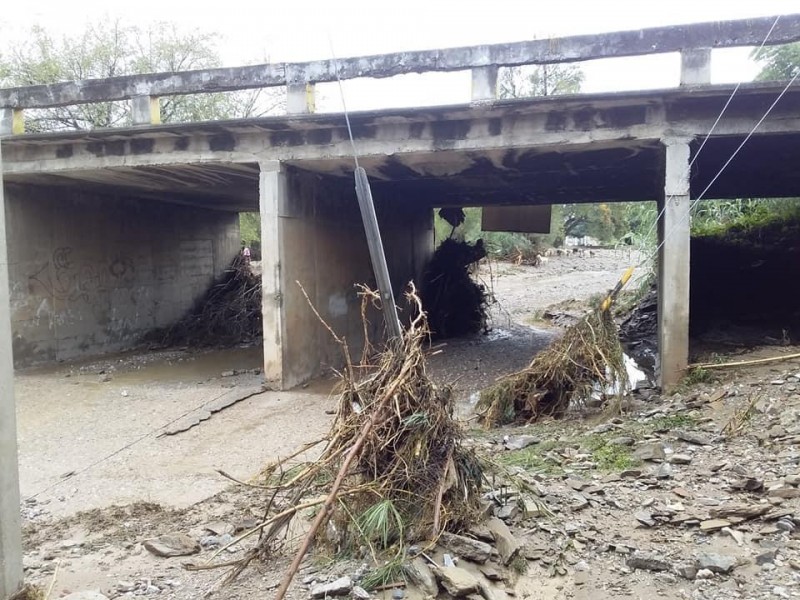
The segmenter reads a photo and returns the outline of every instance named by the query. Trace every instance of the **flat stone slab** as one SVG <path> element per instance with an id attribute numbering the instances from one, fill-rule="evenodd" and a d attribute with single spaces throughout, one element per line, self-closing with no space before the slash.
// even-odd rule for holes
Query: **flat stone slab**
<path id="1" fill-rule="evenodd" d="M 464 597 L 479 590 L 479 582 L 477 578 L 467 571 L 458 567 L 443 567 L 437 570 L 437 575 L 442 586 L 448 594 L 457 598 Z"/>
<path id="2" fill-rule="evenodd" d="M 178 534 L 168 534 L 145 541 L 143 544 L 145 548 L 156 556 L 169 557 L 187 556 L 200 552 L 201 548 L 200 544 L 194 539 L 184 534 L 176 533 Z"/>
<path id="3" fill-rule="evenodd" d="M 331 596 L 341 596 L 349 594 L 353 587 L 353 580 L 348 576 L 337 579 L 332 582 L 318 585 L 312 588 L 311 593 L 312 598 L 325 598 Z"/>

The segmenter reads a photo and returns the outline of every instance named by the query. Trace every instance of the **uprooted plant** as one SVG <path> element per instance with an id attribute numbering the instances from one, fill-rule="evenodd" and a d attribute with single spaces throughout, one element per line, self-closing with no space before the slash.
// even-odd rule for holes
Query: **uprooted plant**
<path id="1" fill-rule="evenodd" d="M 314 519 L 276 595 L 281 599 L 311 545 L 332 547 L 336 553 L 354 554 L 364 547 L 377 565 L 388 559 L 383 570 L 396 564 L 408 541 L 435 540 L 442 530 L 457 531 L 472 521 L 478 511 L 482 471 L 476 455 L 462 445 L 462 430 L 453 416 L 453 404 L 449 388 L 435 386 L 427 375 L 423 345 L 428 336 L 426 319 L 413 283 L 406 297 L 417 312 L 399 340 L 391 340 L 372 365 L 353 365 L 346 341 L 327 328 L 343 349 L 345 366 L 340 375 L 339 404 L 334 422 L 326 438 L 301 448 L 294 456 L 272 463 L 264 471 L 268 499 L 262 524 L 237 540 L 258 533 L 258 543 L 243 559 L 227 565 L 234 567 L 227 578 L 232 579 L 255 558 L 272 556 L 285 543 L 292 520 L 315 509 Z M 325 444 L 316 461 L 291 463 L 303 452 Z M 367 303 L 378 303 L 378 294 L 361 287 L 363 319 Z M 371 577 L 378 583 L 383 577 L 378 571 Z"/>
<path id="2" fill-rule="evenodd" d="M 537 354 L 525 369 L 503 378 L 482 393 L 477 409 L 485 426 L 489 427 L 515 422 L 531 422 L 543 416 L 561 417 L 573 402 L 580 402 L 595 393 L 604 393 L 613 387 L 620 396 L 629 384 L 619 335 L 610 310 L 611 303 L 630 276 L 630 270 L 606 298 L 602 306 L 596 308 L 577 323 L 567 328 L 564 335 L 543 351 Z"/>

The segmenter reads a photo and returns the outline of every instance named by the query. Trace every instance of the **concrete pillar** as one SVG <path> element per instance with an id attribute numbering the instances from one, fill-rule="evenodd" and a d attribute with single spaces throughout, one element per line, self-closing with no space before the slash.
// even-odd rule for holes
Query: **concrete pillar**
<path id="1" fill-rule="evenodd" d="M 136 126 L 141 125 L 156 125 L 161 123 L 160 103 L 158 97 L 144 95 L 131 98 L 131 108 L 132 124 Z"/>
<path id="2" fill-rule="evenodd" d="M 24 133 L 25 128 L 24 121 L 24 114 L 23 109 L 7 107 L 0 108 L 0 135 L 16 135 Z"/>
<path id="3" fill-rule="evenodd" d="M 23 578 L 20 509 L 17 448 L 16 412 L 14 392 L 12 346 L 8 273 L 8 260 L 2 170 L 2 157 L 0 153 L 0 598 L 8 598 L 21 587 Z"/>
<path id="4" fill-rule="evenodd" d="M 681 69 L 680 86 L 711 84 L 711 48 L 690 48 L 681 51 Z"/>
<path id="5" fill-rule="evenodd" d="M 471 99 L 474 102 L 490 101 L 496 99 L 497 93 L 498 67 L 493 65 L 473 68 L 471 72 L 472 76 Z"/>
<path id="6" fill-rule="evenodd" d="M 302 83 L 298 84 L 291 84 L 287 85 L 287 114 L 309 114 L 315 112 L 315 88 L 314 84 L 308 83 Z"/>
<path id="7" fill-rule="evenodd" d="M 286 175 L 282 164 L 278 161 L 265 161 L 260 164 L 259 198 L 261 222 L 262 292 L 263 347 L 264 355 L 264 375 L 267 380 L 282 382 L 283 376 L 283 351 L 284 325 L 283 318 L 282 259 L 283 233 L 281 221 L 281 215 L 285 208 L 287 189 Z"/>
<path id="8" fill-rule="evenodd" d="M 660 219 L 658 225 L 658 231 L 660 248 L 658 258 L 658 324 L 659 346 L 659 376 L 662 389 L 668 390 L 681 381 L 688 363 L 689 339 L 690 262 L 690 197 L 689 174 L 690 147 L 686 139 L 664 139 L 666 149 L 664 197 L 659 202 Z"/>

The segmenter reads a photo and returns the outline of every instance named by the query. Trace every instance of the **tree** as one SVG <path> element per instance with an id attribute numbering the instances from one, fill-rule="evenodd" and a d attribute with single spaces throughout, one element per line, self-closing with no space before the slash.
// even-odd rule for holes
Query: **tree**
<path id="1" fill-rule="evenodd" d="M 579 66 L 570 64 L 564 65 L 555 64 L 509 68 L 501 71 L 498 83 L 498 94 L 500 98 L 517 98 L 539 96 L 547 96 L 579 93 L 585 75 Z"/>
<path id="2" fill-rule="evenodd" d="M 755 79 L 765 81 L 788 80 L 795 76 L 800 70 L 800 43 L 794 43 L 785 45 L 765 47 L 754 51 L 751 56 L 758 62 L 763 63 L 762 69 Z"/>
<path id="3" fill-rule="evenodd" d="M 157 72 L 172 72 L 221 66 L 216 34 L 196 30 L 183 32 L 174 24 L 156 23 L 147 28 L 127 26 L 117 20 L 100 22 L 88 26 L 81 35 L 56 38 L 40 26 L 32 28 L 27 43 L 11 49 L 6 58 L 0 61 L 0 85 L 7 87 L 25 86 L 75 80 Z M 275 95 L 260 90 L 253 92 L 217 93 L 165 97 L 161 101 L 162 122 L 180 122 L 258 116 L 274 110 L 280 104 Z M 26 128 L 31 131 L 47 131 L 63 129 L 89 129 L 130 124 L 130 104 L 126 102 L 106 102 L 26 111 Z"/>

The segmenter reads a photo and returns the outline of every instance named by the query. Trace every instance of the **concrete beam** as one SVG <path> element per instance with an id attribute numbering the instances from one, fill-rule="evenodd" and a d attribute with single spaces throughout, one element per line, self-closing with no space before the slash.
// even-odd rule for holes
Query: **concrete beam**
<path id="1" fill-rule="evenodd" d="M 311 114 L 315 112 L 316 99 L 315 96 L 315 86 L 311 84 L 302 83 L 287 85 L 287 100 L 286 105 L 287 113 L 291 115 L 296 114 Z"/>
<path id="2" fill-rule="evenodd" d="M 491 101 L 497 98 L 498 66 L 490 66 L 473 68 L 471 72 L 471 101 L 476 102 Z"/>
<path id="3" fill-rule="evenodd" d="M 10 108 L 0 108 L 0 135 L 18 135 L 24 133 L 25 128 L 24 121 L 24 113 L 22 109 Z"/>
<path id="4" fill-rule="evenodd" d="M 135 126 L 148 125 L 156 125 L 161 123 L 161 115 L 159 97 L 146 96 L 136 96 L 131 99 L 131 108 L 132 124 Z"/>
<path id="5" fill-rule="evenodd" d="M 681 50 L 681 69 L 680 86 L 695 85 L 706 85 L 711 83 L 711 48 L 695 48 Z"/>
<path id="6" fill-rule="evenodd" d="M 484 152 L 521 153 L 541 149 L 590 144 L 601 147 L 642 140 L 659 140 L 668 130 L 673 136 L 702 135 L 709 131 L 734 86 L 722 85 L 681 89 L 587 95 L 580 97 L 555 96 L 521 100 L 496 100 L 490 108 L 477 104 L 417 109 L 408 108 L 352 113 L 351 122 L 361 156 L 383 161 L 392 156 L 454 152 Z M 317 114 L 258 118 L 224 122 L 174 124 L 151 127 L 24 135 L 5 139 L 5 173 L 12 181 L 15 175 L 103 168 L 222 163 L 252 163 L 266 160 L 327 162 L 346 163 L 348 178 L 352 167 L 352 149 L 341 115 Z M 757 119 L 785 86 L 774 83 L 743 84 L 715 131 L 715 137 L 748 135 Z M 800 86 L 793 86 L 759 128 L 757 135 L 800 133 Z M 373 183 L 393 178 L 392 173 L 377 173 Z M 438 176 L 434 164 L 429 175 Z M 417 167 L 425 172 L 425 163 Z"/>
<path id="7" fill-rule="evenodd" d="M 8 261 L 2 169 L 2 157 L 0 153 L 0 598 L 8 598 L 18 591 L 23 581 L 21 530 L 16 423 L 16 409 L 14 391 L 14 381 L 8 271 Z"/>
<path id="8" fill-rule="evenodd" d="M 660 217 L 658 224 L 658 235 L 660 247 L 658 257 L 658 325 L 659 347 L 659 375 L 661 388 L 668 391 L 681 381 L 688 365 L 689 339 L 690 263 L 690 197 L 689 170 L 690 152 L 689 139 L 665 139 L 665 178 L 664 195 L 659 202 Z"/>
<path id="9" fill-rule="evenodd" d="M 286 202 L 287 186 L 286 175 L 283 165 L 278 161 L 267 161 L 260 163 L 259 196 L 261 223 L 262 285 L 262 307 L 264 370 L 265 379 L 283 384 L 283 343 L 284 335 L 282 270 L 283 234 L 281 218 Z"/>
<path id="10" fill-rule="evenodd" d="M 760 45 L 775 21 L 775 16 L 743 20 L 715 22 L 500 44 L 376 55 L 299 63 L 289 63 L 128 76 L 5 89 L 0 91 L 0 107 L 39 108 L 128 99 L 144 94 L 158 96 L 240 90 L 285 85 L 328 82 L 362 77 L 381 78 L 410 73 L 456 71 L 479 67 L 572 62 L 595 59 L 677 52 L 684 49 L 711 46 L 717 48 L 756 46 Z M 800 14 L 781 16 L 766 44 L 772 45 L 800 41 Z"/>

